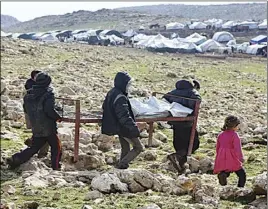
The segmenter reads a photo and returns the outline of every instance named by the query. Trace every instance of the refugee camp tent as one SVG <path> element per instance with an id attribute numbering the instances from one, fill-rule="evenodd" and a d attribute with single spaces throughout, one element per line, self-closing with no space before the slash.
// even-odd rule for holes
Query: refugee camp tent
<path id="1" fill-rule="evenodd" d="M 18 37 L 19 35 L 20 37 L 21 33 L 13 33 L 11 36 L 12 38 L 17 39 Z"/>
<path id="2" fill-rule="evenodd" d="M 195 22 L 189 26 L 189 29 L 206 29 L 207 25 L 205 23 L 199 22 Z"/>
<path id="3" fill-rule="evenodd" d="M 144 26 L 140 26 L 139 29 L 139 31 L 141 31 L 145 30 L 145 27 Z"/>
<path id="4" fill-rule="evenodd" d="M 171 39 L 178 38 L 179 38 L 179 35 L 176 33 L 172 33 L 170 37 Z"/>
<path id="5" fill-rule="evenodd" d="M 225 45 L 228 46 L 236 46 L 236 40 L 232 40 L 228 41 L 229 42 Z"/>
<path id="6" fill-rule="evenodd" d="M 165 37 L 160 34 L 159 34 L 155 36 L 147 36 L 147 38 L 140 41 L 135 45 L 142 48 L 144 47 L 148 47 L 147 46 L 155 43 L 157 42 L 160 42 L 164 40 L 169 40 L 169 39 Z"/>
<path id="7" fill-rule="evenodd" d="M 247 47 L 246 52 L 248 54 L 258 55 L 262 54 L 263 51 L 266 47 L 266 52 L 267 50 L 267 45 L 262 45 L 254 44 L 256 45 L 251 45 Z"/>
<path id="8" fill-rule="evenodd" d="M 138 34 L 136 35 L 131 39 L 133 43 L 136 43 L 142 40 L 146 40 L 151 37 L 144 34 Z"/>
<path id="9" fill-rule="evenodd" d="M 121 38 L 116 36 L 117 35 L 107 35 L 109 36 L 105 36 L 111 41 L 109 42 L 113 45 L 119 45 L 124 43 L 124 39 Z"/>
<path id="10" fill-rule="evenodd" d="M 63 37 L 70 38 L 72 34 L 72 31 L 70 30 L 63 30 L 65 31 L 57 32 L 59 33 L 55 36 L 58 37 Z"/>
<path id="11" fill-rule="evenodd" d="M 136 32 L 132 29 L 129 30 L 122 34 L 124 37 L 132 37 L 138 34 L 137 32 Z"/>
<path id="12" fill-rule="evenodd" d="M 234 36 L 230 33 L 225 31 L 220 31 L 222 32 L 217 32 L 213 35 L 212 39 L 220 43 L 223 42 L 227 42 L 231 40 L 234 40 Z"/>
<path id="13" fill-rule="evenodd" d="M 83 33 L 84 33 L 88 31 L 85 29 L 78 29 L 73 31 L 72 30 L 72 35 Z"/>
<path id="14" fill-rule="evenodd" d="M 240 25 L 245 26 L 249 26 L 249 29 L 257 29 L 258 27 L 258 23 L 256 22 L 250 21 L 252 22 L 248 21 L 244 21 L 240 23 L 237 24 Z"/>
<path id="15" fill-rule="evenodd" d="M 2 31 L 1 32 L 1 37 L 5 37 L 9 35 L 8 34 Z"/>
<path id="16" fill-rule="evenodd" d="M 236 25 L 238 24 L 234 21 L 227 21 L 226 23 L 222 24 L 221 28 L 222 27 L 224 29 L 231 29 L 231 27 Z"/>
<path id="17" fill-rule="evenodd" d="M 184 39 L 183 41 L 186 42 L 195 43 L 193 44 L 199 45 L 205 42 L 205 41 L 208 39 L 204 36 L 199 35 L 201 34 L 196 33 L 192 34 Z"/>
<path id="18" fill-rule="evenodd" d="M 58 42 L 59 41 L 57 37 L 56 36 L 57 33 L 53 33 L 55 34 L 46 34 L 40 37 L 40 40 L 46 42 Z"/>
<path id="19" fill-rule="evenodd" d="M 267 29 L 267 19 L 265 19 L 262 23 L 258 25 L 258 28 L 262 30 Z"/>
<path id="20" fill-rule="evenodd" d="M 223 20 L 219 19 L 212 18 L 214 19 L 210 19 L 206 21 L 204 21 L 205 24 L 210 25 L 213 27 L 214 26 L 216 28 L 220 28 L 222 26 L 223 22 Z"/>
<path id="21" fill-rule="evenodd" d="M 219 48 L 223 46 L 222 45 L 216 41 L 212 39 L 210 39 L 206 41 L 198 46 L 196 47 L 202 52 L 206 52 L 214 50 Z"/>
<path id="22" fill-rule="evenodd" d="M 173 23 L 168 23 L 166 26 L 166 30 L 172 30 L 183 29 L 185 26 L 183 24 L 176 22 L 171 22 Z"/>
<path id="23" fill-rule="evenodd" d="M 37 33 L 32 36 L 32 40 L 41 40 L 41 37 L 46 34 L 48 33 L 40 32 L 38 33 Z"/>
<path id="24" fill-rule="evenodd" d="M 90 30 L 86 32 L 85 39 L 87 39 L 88 44 L 93 45 L 97 45 L 101 44 L 101 39 L 97 34 L 98 30 Z"/>
<path id="25" fill-rule="evenodd" d="M 28 40 L 32 40 L 32 36 L 36 33 L 23 33 L 21 34 L 16 38 L 18 38 Z"/>
<path id="26" fill-rule="evenodd" d="M 267 36 L 263 35 L 260 35 L 250 40 L 250 43 L 253 44 L 259 44 L 263 42 L 267 42 Z"/>
<path id="27" fill-rule="evenodd" d="M 104 30 L 100 32 L 99 35 L 100 36 L 117 35 L 116 36 L 121 38 L 122 38 L 122 37 L 121 33 L 115 30 Z"/>

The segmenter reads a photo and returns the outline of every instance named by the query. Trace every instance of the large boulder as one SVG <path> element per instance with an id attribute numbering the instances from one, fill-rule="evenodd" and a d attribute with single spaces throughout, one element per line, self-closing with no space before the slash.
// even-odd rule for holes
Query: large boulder
<path id="1" fill-rule="evenodd" d="M 254 201 L 250 203 L 248 204 L 250 205 L 245 206 L 244 209 L 267 209 L 267 197 L 264 197 L 257 199 Z"/>
<path id="2" fill-rule="evenodd" d="M 253 180 L 253 189 L 256 193 L 258 195 L 267 195 L 267 172 L 263 172 L 263 173 L 259 175 L 255 178 Z"/>
<path id="3" fill-rule="evenodd" d="M 116 174 L 106 173 L 103 174 L 92 179 L 91 186 L 94 190 L 97 190 L 103 193 L 113 193 L 118 192 L 122 193 L 124 192 L 128 192 L 128 187 L 126 183 L 122 183 Z"/>
<path id="4" fill-rule="evenodd" d="M 104 195 L 100 192 L 95 190 L 93 191 L 91 191 L 87 193 L 84 199 L 85 201 L 94 200 L 100 198 L 104 197 L 102 196 Z"/>
<path id="5" fill-rule="evenodd" d="M 255 200 L 256 199 L 256 195 L 254 191 L 252 189 L 246 188 L 241 188 L 230 186 L 225 186 L 220 188 L 220 197 L 222 200 L 237 201 L 241 201 L 249 203 Z"/>
<path id="6" fill-rule="evenodd" d="M 109 136 L 104 134 L 100 134 L 98 135 L 94 135 L 93 138 L 93 143 L 95 143 L 98 147 L 100 150 L 105 152 L 109 151 L 113 148 L 113 144 L 114 140 L 115 140 L 113 136 Z"/>

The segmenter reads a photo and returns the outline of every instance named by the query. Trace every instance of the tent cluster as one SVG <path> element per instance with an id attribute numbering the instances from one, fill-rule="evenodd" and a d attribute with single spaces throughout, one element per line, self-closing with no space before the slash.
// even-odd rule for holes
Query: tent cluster
<path id="1" fill-rule="evenodd" d="M 217 19 L 213 18 L 202 22 L 200 21 L 193 21 L 190 23 L 186 23 L 172 22 L 165 25 L 166 30 L 174 30 L 185 29 L 186 25 L 187 26 L 192 30 L 205 29 L 215 27 L 213 28 L 220 29 L 230 29 L 235 26 L 248 26 L 249 29 L 258 29 L 262 30 L 267 29 L 267 19 L 263 20 L 262 22 L 248 21 L 242 21 L 238 22 L 234 21 L 227 21 L 225 22 L 221 19 Z"/>
<path id="2" fill-rule="evenodd" d="M 136 35 L 132 39 L 135 47 L 140 48 L 146 49 L 150 51 L 162 52 L 183 53 L 202 53 L 212 51 L 220 51 L 220 49 L 226 49 L 226 43 L 230 41 L 235 41 L 235 40 L 232 34 L 228 32 L 218 32 L 214 34 L 212 39 L 207 40 L 207 37 L 201 35 L 197 33 L 193 33 L 193 34 L 185 38 L 181 38 L 176 35 L 176 37 L 173 33 L 170 39 L 165 37 L 160 34 L 154 36 L 149 36 L 141 34 Z"/>

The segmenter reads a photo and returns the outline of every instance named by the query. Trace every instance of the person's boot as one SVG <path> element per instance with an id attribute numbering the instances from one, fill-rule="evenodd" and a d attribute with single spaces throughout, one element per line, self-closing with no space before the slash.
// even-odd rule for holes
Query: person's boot
<path id="1" fill-rule="evenodd" d="M 19 160 L 15 159 L 17 158 L 11 157 L 9 158 L 7 158 L 6 163 L 8 165 L 8 169 L 13 170 L 20 166 L 20 164 Z"/>
<path id="2" fill-rule="evenodd" d="M 130 166 L 127 164 L 123 164 L 119 162 L 115 167 L 115 168 L 120 169 L 126 169 Z"/>
<path id="3" fill-rule="evenodd" d="M 26 145 L 29 147 L 33 146 L 32 145 L 32 138 L 29 138 L 25 140 L 24 143 Z"/>
<path id="4" fill-rule="evenodd" d="M 167 158 L 172 164 L 175 169 L 179 172 L 180 169 L 177 162 L 176 157 L 176 153 L 173 153 L 169 155 L 168 154 Z"/>
<path id="5" fill-rule="evenodd" d="M 224 172 L 220 172 L 218 175 L 218 179 L 221 186 L 223 186 L 227 185 L 227 179 L 228 175 Z"/>
<path id="6" fill-rule="evenodd" d="M 38 158 L 42 158 L 47 156 L 49 149 L 49 144 L 47 143 L 39 150 L 38 154 Z"/>

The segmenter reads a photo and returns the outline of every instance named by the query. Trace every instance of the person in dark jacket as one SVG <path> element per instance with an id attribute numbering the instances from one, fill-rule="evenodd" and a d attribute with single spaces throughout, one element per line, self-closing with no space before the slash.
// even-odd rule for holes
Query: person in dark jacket
<path id="1" fill-rule="evenodd" d="M 33 88 L 29 90 L 29 93 L 24 96 L 24 102 L 23 106 L 24 110 L 28 115 L 31 123 L 32 128 L 33 138 L 32 145 L 21 152 L 15 154 L 6 161 L 12 170 L 13 169 L 26 162 L 44 146 L 47 141 L 51 148 L 51 159 L 52 169 L 56 170 L 60 169 L 61 151 L 61 144 L 59 139 L 57 135 L 57 126 L 56 122 L 61 120 L 60 116 L 55 109 L 55 100 L 53 90 L 49 86 L 51 82 L 51 78 L 47 73 L 39 72 L 36 77 L 36 85 L 33 85 Z"/>
<path id="2" fill-rule="evenodd" d="M 37 70 L 33 70 L 31 73 L 31 78 L 28 79 L 25 84 L 25 88 L 28 94 L 30 91 L 28 90 L 32 89 L 33 85 L 36 85 L 35 79 L 37 74 L 41 72 L 42 71 Z M 46 157 L 49 149 L 49 144 L 47 143 L 39 150 L 38 154 L 38 158 Z M 29 115 L 25 113 L 26 128 L 31 129 L 31 126 L 30 121 L 28 116 Z M 29 147 L 33 145 L 32 144 L 33 137 L 29 138 L 23 143 Z"/>
<path id="3" fill-rule="evenodd" d="M 176 169 L 181 173 L 184 169 L 184 165 L 187 161 L 187 155 L 190 139 L 193 122 L 191 121 L 180 121 L 176 122 L 169 122 L 169 124 L 173 126 L 173 145 L 176 152 L 168 156 L 168 158 L 173 164 Z M 164 97 L 169 103 L 176 102 L 180 104 L 193 110 L 195 109 L 196 102 L 195 100 L 200 100 L 201 102 L 201 97 L 197 90 L 201 89 L 198 81 L 191 82 L 187 80 L 179 80 L 176 84 L 176 89 L 166 94 L 168 94 L 176 96 L 185 97 L 185 98 L 179 98 L 166 95 Z M 192 152 L 195 152 L 199 147 L 199 135 L 196 129 L 194 140 L 193 148 Z M 184 99 L 187 98 L 196 99 L 194 100 L 190 100 Z M 193 115 L 194 111 L 193 113 L 190 115 Z"/>
<path id="4" fill-rule="evenodd" d="M 102 134 L 111 135 L 118 135 L 121 146 L 121 153 L 120 160 L 117 166 L 118 169 L 126 169 L 129 167 L 129 163 L 139 155 L 143 151 L 143 147 L 138 137 L 140 136 L 140 132 L 135 121 L 134 115 L 132 111 L 130 102 L 128 98 L 128 90 L 131 83 L 131 77 L 125 72 L 118 72 L 114 80 L 114 87 L 107 94 L 103 104 L 102 130 Z M 130 151 L 130 143 L 134 147 Z"/>

